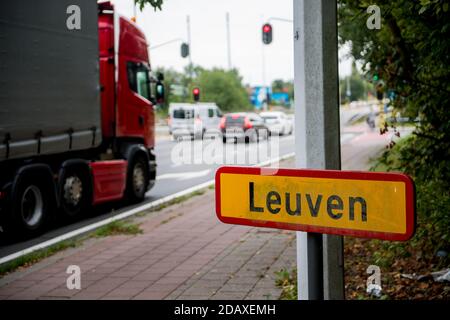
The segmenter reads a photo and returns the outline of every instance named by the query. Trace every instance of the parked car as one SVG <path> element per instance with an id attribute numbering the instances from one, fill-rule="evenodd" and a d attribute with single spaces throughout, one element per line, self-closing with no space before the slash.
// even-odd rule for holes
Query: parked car
<path id="1" fill-rule="evenodd" d="M 293 129 L 293 123 L 284 112 L 278 111 L 269 111 L 260 113 L 260 115 L 264 120 L 269 130 L 270 134 L 283 135 L 288 135 L 292 133 Z"/>
<path id="2" fill-rule="evenodd" d="M 225 144 L 228 140 L 239 141 L 252 142 L 256 142 L 262 139 L 267 139 L 269 132 L 267 127 L 263 119 L 258 114 L 254 113 L 249 113 L 241 112 L 239 113 L 234 113 L 226 114 L 222 119 L 220 124 L 220 128 L 222 132 L 223 141 Z"/>
<path id="3" fill-rule="evenodd" d="M 169 126 L 169 131 L 176 140 L 183 136 L 189 136 L 192 138 L 202 138 L 211 135 L 216 135 L 220 133 L 219 126 L 220 120 L 222 117 L 222 113 L 219 107 L 214 103 L 198 103 L 194 104 L 184 103 L 171 103 L 169 107 L 169 118 L 168 122 Z"/>

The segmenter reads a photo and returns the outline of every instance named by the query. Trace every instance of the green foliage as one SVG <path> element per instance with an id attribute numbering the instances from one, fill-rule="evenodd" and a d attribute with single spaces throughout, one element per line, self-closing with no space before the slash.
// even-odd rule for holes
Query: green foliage
<path id="1" fill-rule="evenodd" d="M 139 225 L 130 223 L 125 221 L 114 221 L 96 230 L 94 234 L 95 237 L 103 237 L 122 234 L 127 235 L 135 235 L 143 233 L 142 229 L 140 229 Z"/>
<path id="2" fill-rule="evenodd" d="M 285 269 L 281 269 L 281 270 L 275 273 L 276 277 L 275 282 L 276 286 L 282 288 L 282 292 L 279 300 L 297 300 L 298 295 L 297 292 L 297 270 L 298 269 L 294 268 L 290 271 Z"/>
<path id="3" fill-rule="evenodd" d="M 394 109 L 407 116 L 420 119 L 416 126 L 413 136 L 385 153 L 377 165 L 377 169 L 381 168 L 386 171 L 403 171 L 415 179 L 417 198 L 418 225 L 417 234 L 410 244 L 423 248 L 424 253 L 432 254 L 440 248 L 449 249 L 450 208 L 450 113 L 448 109 L 450 105 L 450 15 L 448 0 L 422 0 L 418 1 L 402 0 L 394 1 L 382 0 L 375 2 L 380 8 L 381 17 L 381 30 L 369 30 L 366 26 L 366 20 L 370 15 L 365 11 L 372 1 L 366 0 L 339 0 L 339 32 L 341 44 L 350 43 L 352 56 L 361 63 L 368 79 L 372 79 L 376 73 L 387 89 L 392 90 L 396 93 L 395 98 L 390 102 Z"/>
<path id="4" fill-rule="evenodd" d="M 214 69 L 210 70 L 202 70 L 199 74 L 198 78 L 194 80 L 194 84 L 200 88 L 201 92 L 200 97 L 200 101 L 207 102 L 215 102 L 223 111 L 235 111 L 248 110 L 252 108 L 246 90 L 242 83 L 242 79 L 237 70 L 226 71 L 221 69 Z"/>
<path id="5" fill-rule="evenodd" d="M 156 12 L 157 9 L 162 10 L 162 5 L 164 0 L 134 0 L 135 2 L 139 7 L 141 11 L 143 10 L 146 4 L 148 4 L 154 8 Z"/>
<path id="6" fill-rule="evenodd" d="M 341 102 L 348 102 L 362 100 L 367 100 L 367 93 L 373 91 L 373 86 L 362 78 L 359 74 L 353 74 L 355 75 L 348 76 L 340 80 L 340 92 Z M 347 87 L 348 79 L 349 77 L 351 95 L 347 98 Z"/>
<path id="7" fill-rule="evenodd" d="M 175 102 L 182 102 L 193 103 L 192 89 L 195 87 L 200 87 L 200 102 L 215 102 L 224 111 L 246 110 L 251 108 L 251 106 L 247 92 L 242 82 L 242 78 L 236 69 L 230 71 L 219 69 L 208 70 L 198 66 L 187 66 L 182 74 L 172 69 L 167 69 L 159 68 L 154 71 L 164 73 L 164 82 L 166 89 L 165 96 L 165 102 L 157 113 L 161 116 L 166 116 L 169 104 Z M 180 96 L 177 91 L 184 91 Z"/>
<path id="8" fill-rule="evenodd" d="M 430 166 L 427 161 L 437 160 L 429 158 L 430 154 L 428 140 L 413 135 L 413 136 L 403 139 L 392 148 L 384 153 L 372 169 L 378 171 L 402 171 L 410 175 L 414 178 L 416 188 L 417 218 L 417 229 L 416 234 L 410 242 L 410 245 L 416 248 L 420 248 L 426 258 L 431 259 L 439 249 L 450 250 L 450 187 L 448 167 L 445 161 L 435 162 Z M 401 244 L 385 244 L 393 246 L 390 250 L 394 256 L 390 257 L 376 257 L 376 259 L 387 259 L 386 263 L 389 264 L 391 258 L 404 253 L 404 248 L 400 248 Z"/>
<path id="9" fill-rule="evenodd" d="M 66 240 L 53 245 L 47 248 L 36 251 L 20 257 L 4 264 L 0 265 L 0 276 L 10 273 L 21 267 L 26 267 L 33 264 L 38 262 L 59 252 L 65 250 L 69 248 L 73 248 L 79 246 L 82 242 L 82 240 Z"/>
<path id="10" fill-rule="evenodd" d="M 344 103 L 354 101 L 363 100 L 367 100 L 367 95 L 369 92 L 374 96 L 374 89 L 372 84 L 363 77 L 357 69 L 355 63 L 353 63 L 352 68 L 352 74 L 340 80 L 339 84 L 340 92 L 340 98 L 341 103 Z M 350 90 L 351 94 L 349 98 L 347 95 L 347 88 L 349 82 L 350 84 Z"/>
<path id="11" fill-rule="evenodd" d="M 185 73 L 181 73 L 171 69 L 158 68 L 153 72 L 158 73 L 162 73 L 164 76 L 165 96 L 164 103 L 158 106 L 157 113 L 158 117 L 165 118 L 167 117 L 167 113 L 168 107 L 171 102 L 187 102 L 189 98 L 189 94 L 186 88 L 190 86 L 190 80 Z M 177 95 L 176 89 L 175 87 L 181 88 L 184 91 L 182 95 Z"/>
<path id="12" fill-rule="evenodd" d="M 373 1 L 347 0 L 339 0 L 339 32 L 341 44 L 351 43 L 351 52 L 355 59 L 361 61 L 369 79 L 376 73 L 384 83 L 387 89 L 393 89 L 397 96 L 391 103 L 397 110 L 410 117 L 420 116 L 421 122 L 416 131 L 439 148 L 432 148 L 433 156 L 441 158 L 445 155 L 449 160 L 450 140 L 450 113 L 447 109 L 450 103 L 450 41 L 450 13 L 448 9 L 448 0 L 420 1 L 401 0 L 397 1 L 377 1 L 382 17 L 380 30 L 369 30 L 366 26 L 366 20 L 369 16 L 365 10 Z"/>
<path id="13" fill-rule="evenodd" d="M 289 99 L 294 99 L 294 88 L 293 81 L 285 81 L 281 79 L 275 79 L 272 83 L 272 92 L 287 92 L 289 95 Z"/>
<path id="14" fill-rule="evenodd" d="M 386 241 L 373 240 L 375 244 L 373 245 L 379 249 L 373 253 L 373 264 L 374 264 L 382 268 L 387 268 L 393 265 L 394 262 L 398 259 L 406 258 L 411 255 L 405 243 L 401 243 Z"/>

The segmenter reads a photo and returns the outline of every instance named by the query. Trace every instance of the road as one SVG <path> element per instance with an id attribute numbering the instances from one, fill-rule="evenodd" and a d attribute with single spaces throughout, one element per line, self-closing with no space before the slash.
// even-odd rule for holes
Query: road
<path id="1" fill-rule="evenodd" d="M 168 138 L 164 137 L 157 141 L 156 148 L 157 161 L 158 165 L 157 170 L 157 179 L 155 187 L 147 193 L 145 202 L 151 202 L 176 193 L 205 182 L 209 181 L 214 178 L 215 170 L 226 161 L 223 161 L 212 164 L 198 163 L 200 164 L 178 163 L 176 159 L 172 159 L 177 150 L 182 152 L 190 149 L 193 155 L 193 150 L 200 154 L 205 153 L 197 150 L 206 150 L 213 146 L 224 152 L 223 154 L 234 155 L 243 154 L 247 156 L 265 148 L 269 146 L 275 139 L 267 141 L 262 141 L 258 144 L 247 144 L 241 143 L 237 144 L 229 143 L 223 145 L 222 140 L 218 141 L 208 140 L 204 142 L 200 141 L 184 141 L 179 143 L 172 141 Z M 86 226 L 114 215 L 116 215 L 142 204 L 134 205 L 128 205 L 121 202 L 117 202 L 112 204 L 103 205 L 93 209 L 87 216 L 90 217 L 68 225 L 56 225 L 51 227 L 49 231 L 36 238 L 24 241 L 18 241 L 14 239 L 1 239 L 0 258 L 48 240 L 76 229 Z M 279 141 L 279 152 L 272 157 L 276 157 L 294 152 L 294 136 L 281 137 Z M 257 162 L 248 162 L 246 163 L 238 163 L 243 165 L 247 164 L 252 165 Z M 199 159 L 192 158 L 187 160 L 198 161 Z M 263 161 L 268 160 L 268 157 L 263 157 Z M 230 161 L 229 164 L 237 164 Z"/>
<path id="2" fill-rule="evenodd" d="M 294 153 L 294 135 L 279 137 L 273 137 L 266 141 L 261 141 L 257 144 L 253 143 L 247 144 L 241 143 L 235 144 L 231 143 L 223 144 L 220 140 L 192 141 L 174 142 L 167 136 L 162 135 L 157 139 L 156 148 L 157 161 L 158 165 L 157 172 L 157 181 L 155 187 L 147 193 L 145 204 L 190 188 L 213 179 L 216 169 L 223 164 L 254 165 L 261 162 Z M 142 204 L 129 206 L 121 202 L 117 202 L 112 204 L 104 205 L 93 209 L 84 220 L 67 225 L 56 225 L 39 237 L 24 241 L 1 239 L 0 258 L 30 247 L 48 240 L 129 210 Z M 367 108 L 355 110 L 344 110 L 341 114 L 342 131 L 341 136 L 341 143 L 343 148 L 354 139 L 365 132 L 365 124 L 354 130 L 346 125 L 348 120 L 356 114 L 369 112 Z"/>

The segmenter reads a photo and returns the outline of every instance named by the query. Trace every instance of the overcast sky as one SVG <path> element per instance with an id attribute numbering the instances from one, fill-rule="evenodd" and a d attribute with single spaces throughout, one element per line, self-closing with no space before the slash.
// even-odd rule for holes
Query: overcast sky
<path id="1" fill-rule="evenodd" d="M 293 19 L 292 0 L 164 0 L 163 11 L 155 11 L 148 5 L 142 13 L 138 10 L 137 21 L 140 28 L 144 31 L 151 47 L 178 38 L 187 40 L 187 28 L 186 17 L 190 15 L 191 27 L 191 51 L 193 63 L 208 68 L 217 67 L 228 68 L 226 28 L 226 12 L 230 13 L 231 55 L 232 66 L 238 69 L 245 82 L 252 85 L 263 85 L 263 47 L 261 37 L 262 24 L 272 17 L 288 19 Z M 293 40 L 292 23 L 273 21 L 273 43 L 264 47 L 266 84 L 275 79 L 293 80 Z M 188 64 L 188 59 L 180 56 L 180 41 L 162 47 L 156 48 L 150 51 L 152 66 L 170 68 L 180 71 Z M 129 18 L 133 16 L 133 0 L 114 0 L 118 12 Z M 340 64 L 340 76 L 348 74 L 350 70 L 350 61 L 344 59 Z"/>

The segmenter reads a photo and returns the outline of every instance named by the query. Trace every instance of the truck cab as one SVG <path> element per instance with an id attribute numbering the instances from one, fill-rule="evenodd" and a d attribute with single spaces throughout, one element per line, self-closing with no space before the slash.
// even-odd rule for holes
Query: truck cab
<path id="1" fill-rule="evenodd" d="M 154 102 L 151 96 L 151 90 L 150 65 L 146 39 L 143 33 L 132 21 L 120 16 L 116 20 L 109 3 L 100 4 L 99 27 L 100 71 L 102 122 L 103 137 L 107 139 L 114 138 L 127 138 L 139 140 L 148 148 L 154 148 L 154 133 L 151 129 L 154 125 Z"/>

